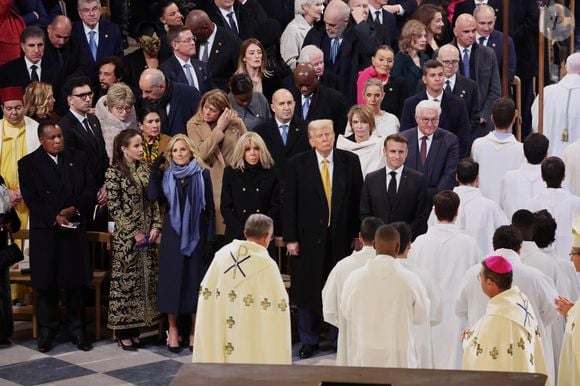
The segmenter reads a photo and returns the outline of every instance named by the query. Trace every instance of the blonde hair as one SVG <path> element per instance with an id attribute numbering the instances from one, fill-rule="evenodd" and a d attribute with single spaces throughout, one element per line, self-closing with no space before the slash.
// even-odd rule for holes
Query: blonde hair
<path id="1" fill-rule="evenodd" d="M 245 157 L 244 157 L 246 149 L 250 146 L 250 143 L 257 145 L 260 151 L 260 162 L 263 169 L 270 169 L 274 166 L 274 161 L 265 143 L 259 134 L 252 132 L 247 132 L 240 137 L 233 151 L 231 158 L 232 168 L 243 171 L 245 167 Z"/>
<path id="2" fill-rule="evenodd" d="M 375 86 L 379 87 L 380 90 L 383 95 L 384 93 L 384 87 L 382 83 L 379 79 L 375 78 L 369 78 L 365 83 L 363 87 L 363 96 L 366 91 L 368 87 Z"/>
<path id="3" fill-rule="evenodd" d="M 406 22 L 402 29 L 401 34 L 399 38 L 399 47 L 401 52 L 408 54 L 411 50 L 415 39 L 419 37 L 423 33 L 427 34 L 427 27 L 421 22 L 417 20 L 411 19 Z"/>
<path id="4" fill-rule="evenodd" d="M 206 103 L 210 104 L 220 111 L 220 116 L 226 108 L 232 109 L 231 103 L 226 93 L 219 89 L 212 89 L 204 94 L 201 99 L 198 110 L 194 117 L 196 120 L 203 121 L 203 108 Z"/>
<path id="5" fill-rule="evenodd" d="M 364 123 L 368 123 L 371 135 L 376 127 L 376 122 L 373 113 L 369 106 L 363 105 L 357 105 L 359 104 L 352 106 L 348 113 L 348 121 L 352 128 L 352 120 L 355 114 L 359 115 L 359 119 Z"/>
<path id="6" fill-rule="evenodd" d="M 197 158 L 195 146 L 192 140 L 186 135 L 182 133 L 174 135 L 169 141 L 165 153 L 169 161 L 171 162 L 173 161 L 172 156 L 172 149 L 177 141 L 181 140 L 184 141 L 187 147 L 192 153 L 192 159 L 195 159 L 197 162 Z"/>
<path id="7" fill-rule="evenodd" d="M 110 109 L 125 102 L 133 106 L 135 103 L 135 97 L 130 87 L 123 83 L 118 82 L 111 85 L 108 90 L 106 97 L 106 106 Z"/>
<path id="8" fill-rule="evenodd" d="M 329 127 L 330 127 L 334 134 L 333 121 L 329 119 L 317 119 L 319 120 L 314 120 L 309 123 L 308 126 L 308 137 L 310 138 L 312 135 L 312 131 L 323 129 Z"/>
<path id="9" fill-rule="evenodd" d="M 251 44 L 258 46 L 262 52 L 262 57 L 260 71 L 263 77 L 270 78 L 273 74 L 272 72 L 267 70 L 267 55 L 265 50 L 261 42 L 257 39 L 253 38 L 250 38 L 243 41 L 240 47 L 240 51 L 239 56 L 237 69 L 235 74 L 248 74 L 244 60 L 246 52 Z"/>
<path id="10" fill-rule="evenodd" d="M 47 118 L 51 112 L 48 107 L 48 98 L 50 94 L 53 94 L 53 87 L 48 83 L 35 81 L 29 84 L 26 88 L 23 98 L 23 102 L 26 116 L 35 116 L 41 118 Z"/>

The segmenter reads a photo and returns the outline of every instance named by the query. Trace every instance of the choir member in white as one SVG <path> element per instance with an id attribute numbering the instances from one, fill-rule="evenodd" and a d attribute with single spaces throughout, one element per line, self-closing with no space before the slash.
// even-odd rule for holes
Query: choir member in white
<path id="1" fill-rule="evenodd" d="M 267 248 L 273 236 L 273 220 L 261 214 L 253 214 L 246 220 L 244 234 L 247 240 L 236 240 L 220 249 L 216 254 L 200 286 L 199 301 L 195 330 L 193 354 L 193 362 L 220 363 L 277 364 L 291 364 L 291 332 L 289 299 L 276 263 L 269 255 Z"/>
<path id="2" fill-rule="evenodd" d="M 442 319 L 440 324 L 432 327 L 433 351 L 436 353 L 434 367 L 440 369 L 458 369 L 461 365 L 461 346 L 460 335 L 462 330 L 466 327 L 466 322 L 457 317 L 454 311 L 456 298 L 460 288 L 460 284 L 467 270 L 481 260 L 481 254 L 476 240 L 472 237 L 461 232 L 455 224 L 460 201 L 458 195 L 451 191 L 442 191 L 435 195 L 433 199 L 437 223 L 429 228 L 426 234 L 420 236 L 415 240 L 409 253 L 409 260 L 421 269 L 429 272 L 441 287 L 443 303 Z"/>
<path id="3" fill-rule="evenodd" d="M 513 277 L 512 264 L 501 256 L 490 256 L 483 261 L 479 268 L 479 290 L 489 298 L 485 313 L 481 319 L 471 328 L 466 330 L 463 336 L 464 341 L 463 370 L 507 371 L 537 373 L 548 375 L 544 355 L 541 344 L 542 336 L 538 326 L 536 314 L 527 296 L 516 286 L 512 286 Z"/>
<path id="4" fill-rule="evenodd" d="M 340 309 L 346 321 L 348 334 L 347 348 L 348 366 L 395 367 L 415 368 L 419 366 L 419 357 L 417 353 L 413 325 L 427 323 L 429 319 L 429 301 L 425 289 L 418 276 L 403 267 L 396 258 L 400 247 L 399 234 L 395 228 L 385 224 L 376 233 L 374 242 L 377 256 L 369 261 L 362 267 L 352 272 L 347 279 L 342 290 Z"/>
<path id="5" fill-rule="evenodd" d="M 574 195 L 561 187 L 565 176 L 565 166 L 562 160 L 557 157 L 548 157 L 542 162 L 541 169 L 542 177 L 547 186 L 546 190 L 528 201 L 527 208 L 532 211 L 537 211 L 545 208 L 555 219 L 557 224 L 556 239 L 554 244 L 555 252 L 559 257 L 566 259 L 572 244 L 572 239 L 570 229 L 572 229 L 574 213 L 580 212 L 580 197 Z"/>
<path id="6" fill-rule="evenodd" d="M 549 328 L 558 316 L 554 302 L 558 295 L 551 281 L 547 276 L 537 269 L 522 263 L 519 254 L 522 242 L 521 233 L 512 225 L 499 227 L 494 234 L 493 243 L 495 250 L 492 255 L 501 256 L 511 263 L 513 271 L 513 282 L 528 298 L 532 308 L 535 312 L 536 318 L 542 338 L 542 344 L 548 372 L 550 379 L 554 379 L 554 358 Z M 481 284 L 478 279 L 481 266 L 478 264 L 469 269 L 461 284 L 456 305 L 456 313 L 461 318 L 467 319 L 470 325 L 474 325 L 485 313 L 488 302 L 488 298 L 481 292 Z"/>
<path id="7" fill-rule="evenodd" d="M 546 185 L 541 176 L 541 163 L 546 158 L 549 144 L 548 139 L 541 134 L 533 133 L 524 139 L 523 150 L 526 161 L 522 163 L 518 169 L 507 171 L 501 181 L 500 188 L 500 204 L 505 213 L 507 218 L 511 218 L 514 212 L 525 207 L 528 200 L 534 197 L 546 189 Z"/>
<path id="8" fill-rule="evenodd" d="M 359 235 L 359 240 L 363 245 L 361 251 L 356 251 L 338 262 L 331 271 L 328 277 L 322 292 L 323 317 L 326 322 L 335 326 L 338 328 L 338 336 L 336 364 L 339 366 L 345 366 L 349 363 L 347 357 L 348 353 L 347 347 L 349 343 L 347 339 L 348 334 L 346 330 L 347 326 L 340 312 L 341 295 L 344 283 L 351 272 L 365 265 L 369 259 L 373 259 L 376 255 L 373 245 L 375 234 L 377 229 L 384 224 L 382 220 L 376 217 L 367 217 L 361 223 Z"/>
<path id="9" fill-rule="evenodd" d="M 418 276 L 425 287 L 430 302 L 429 317 L 429 321 L 422 324 L 414 325 L 415 342 L 419 357 L 419 368 L 433 368 L 434 358 L 434 354 L 432 348 L 432 334 L 431 327 L 440 323 L 442 318 L 442 295 L 440 287 L 430 272 L 421 269 L 408 259 L 408 254 L 411 248 L 412 229 L 406 222 L 396 222 L 391 224 L 399 232 L 400 238 L 400 244 L 399 254 L 397 258 L 403 266 Z"/>
<path id="10" fill-rule="evenodd" d="M 481 252 L 488 254 L 493 251 L 492 240 L 493 234 L 497 227 L 508 224 L 508 220 L 503 212 L 497 203 L 482 195 L 478 187 L 479 181 L 479 164 L 470 158 L 465 158 L 458 163 L 456 177 L 459 185 L 452 190 L 460 197 L 460 204 L 456 226 L 463 232 L 473 237 L 477 240 Z M 429 225 L 435 224 L 435 214 L 432 210 L 429 220 Z"/>
<path id="11" fill-rule="evenodd" d="M 562 160 L 564 161 L 566 169 L 566 179 L 568 187 L 573 194 L 580 197 L 580 138 L 574 142 L 567 145 L 562 154 Z"/>
<path id="12" fill-rule="evenodd" d="M 516 112 L 513 100 L 506 98 L 500 98 L 493 104 L 492 111 L 492 120 L 496 128 L 484 137 L 479 138 L 474 141 L 472 147 L 472 156 L 474 160 L 480 164 L 479 179 L 479 187 L 483 195 L 498 203 L 500 198 L 500 181 L 507 171 L 519 168 L 524 160 L 522 143 L 518 142 L 512 132 L 512 127 L 516 118 Z"/>
<path id="13" fill-rule="evenodd" d="M 578 101 L 580 98 L 580 53 L 577 52 L 569 56 L 566 61 L 566 70 L 567 74 L 556 84 L 549 85 L 544 88 L 543 111 L 543 133 L 548 137 L 550 144 L 548 154 L 551 156 L 561 156 L 566 145 L 580 139 L 580 109 L 578 109 Z M 532 126 L 534 131 L 538 132 L 539 120 L 539 97 L 536 98 L 532 106 Z"/>

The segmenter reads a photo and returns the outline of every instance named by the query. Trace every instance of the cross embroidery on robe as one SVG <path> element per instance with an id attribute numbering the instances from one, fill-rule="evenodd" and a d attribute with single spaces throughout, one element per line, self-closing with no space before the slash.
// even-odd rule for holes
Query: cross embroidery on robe
<path id="1" fill-rule="evenodd" d="M 494 360 L 497 359 L 498 355 L 499 355 L 499 351 L 498 351 L 497 347 L 494 346 L 492 350 L 489 353 L 490 355 Z"/>
<path id="2" fill-rule="evenodd" d="M 235 324 L 235 322 L 232 316 L 228 316 L 230 317 L 226 320 L 227 327 L 231 329 Z"/>
<path id="3" fill-rule="evenodd" d="M 237 297 L 237 296 L 234 290 L 231 290 L 229 294 L 228 295 L 229 298 L 231 302 L 235 302 L 234 301 Z"/>
<path id="4" fill-rule="evenodd" d="M 225 350 L 228 355 L 232 355 L 231 354 L 234 350 L 234 348 L 231 342 L 228 342 L 224 349 L 225 349 Z"/>
<path id="5" fill-rule="evenodd" d="M 287 303 L 286 303 L 285 299 L 282 299 L 280 303 L 278 304 L 278 308 L 282 311 L 284 312 L 285 311 L 287 307 Z"/>
<path id="6" fill-rule="evenodd" d="M 254 303 L 254 299 L 253 298 L 250 294 L 245 297 L 244 298 L 243 300 L 246 306 L 249 306 Z"/>
<path id="7" fill-rule="evenodd" d="M 211 296 L 212 292 L 207 288 L 205 288 L 202 294 L 203 294 L 204 299 L 206 300 Z"/>
<path id="8" fill-rule="evenodd" d="M 241 264 L 252 257 L 248 253 L 248 249 L 244 246 L 240 246 L 236 253 L 236 257 L 230 250 L 230 255 L 234 263 L 228 268 L 224 272 L 225 275 L 228 272 L 233 269 L 233 277 L 235 280 L 237 271 L 238 269 L 244 278 L 246 275 L 242 269 Z"/>
<path id="9" fill-rule="evenodd" d="M 262 308 L 265 310 L 267 310 L 271 305 L 272 304 L 268 301 L 267 297 L 266 299 L 265 297 L 261 303 Z"/>
<path id="10" fill-rule="evenodd" d="M 531 326 L 531 321 L 528 320 L 529 317 L 532 320 L 534 320 L 534 318 L 530 312 L 528 310 L 528 301 L 522 298 L 522 303 L 524 304 L 516 303 L 524 312 L 524 322 L 523 324 L 525 328 L 527 323 L 529 322 Z"/>

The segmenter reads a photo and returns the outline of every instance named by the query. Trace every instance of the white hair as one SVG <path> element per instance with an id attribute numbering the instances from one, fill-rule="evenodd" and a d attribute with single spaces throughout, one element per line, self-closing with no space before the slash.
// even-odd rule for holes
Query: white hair
<path id="1" fill-rule="evenodd" d="M 573 74 L 580 75 L 580 52 L 575 52 L 577 53 L 572 54 L 567 58 L 566 62 L 566 66 L 567 74 Z"/>
<path id="2" fill-rule="evenodd" d="M 298 59 L 298 63 L 310 63 L 310 58 L 313 54 L 320 53 L 324 57 L 324 52 L 314 45 L 307 45 L 302 48 Z"/>
<path id="3" fill-rule="evenodd" d="M 415 116 L 416 118 L 420 116 L 423 111 L 430 110 L 436 111 L 438 116 L 440 116 L 441 112 L 441 108 L 439 103 L 429 100 L 422 100 L 422 101 L 418 103 L 416 107 Z"/>

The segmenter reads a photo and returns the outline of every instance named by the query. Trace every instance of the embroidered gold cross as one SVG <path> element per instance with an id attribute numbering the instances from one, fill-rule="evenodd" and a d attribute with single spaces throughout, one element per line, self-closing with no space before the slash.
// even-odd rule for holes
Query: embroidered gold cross
<path id="1" fill-rule="evenodd" d="M 527 334 L 527 339 L 529 343 L 531 343 L 531 339 L 532 337 L 530 333 Z"/>
<path id="2" fill-rule="evenodd" d="M 535 331 L 535 335 L 540 338 L 541 336 L 539 329 L 538 327 Z"/>
<path id="3" fill-rule="evenodd" d="M 284 312 L 287 308 L 287 304 L 285 300 L 286 299 L 282 299 L 280 303 L 278 304 L 278 308 L 282 311 Z"/>
<path id="4" fill-rule="evenodd" d="M 206 300 L 211 296 L 212 292 L 207 288 L 205 288 L 202 294 L 205 300 Z"/>
<path id="5" fill-rule="evenodd" d="M 260 303 L 263 309 L 266 310 L 271 306 L 271 304 L 268 300 L 267 298 L 264 298 L 262 302 Z"/>
<path id="6" fill-rule="evenodd" d="M 480 345 L 481 344 L 477 344 L 476 355 L 477 356 L 483 352 L 483 350 Z"/>
<path id="7" fill-rule="evenodd" d="M 253 299 L 252 295 L 247 295 L 243 300 L 246 306 L 249 306 L 254 303 L 254 299 Z"/>
<path id="8" fill-rule="evenodd" d="M 235 322 L 232 316 L 228 316 L 230 317 L 226 320 L 227 327 L 231 329 L 235 323 Z"/>
<path id="9" fill-rule="evenodd" d="M 522 348 L 520 349 L 525 350 L 525 343 L 523 339 L 524 338 L 520 338 L 520 339 L 517 344 L 519 348 Z"/>
<path id="10" fill-rule="evenodd" d="M 474 347 L 477 346 L 478 339 L 476 336 L 473 340 L 473 343 Z"/>
<path id="11" fill-rule="evenodd" d="M 229 294 L 228 295 L 229 298 L 231 302 L 235 302 L 234 301 L 237 297 L 237 296 L 234 290 L 231 290 Z"/>
<path id="12" fill-rule="evenodd" d="M 510 344 L 508 350 L 507 349 L 508 355 L 509 353 L 512 357 L 513 355 L 513 344 Z"/>
<path id="13" fill-rule="evenodd" d="M 534 363 L 534 358 L 532 352 L 530 355 L 530 362 L 532 366 Z"/>
<path id="14" fill-rule="evenodd" d="M 494 346 L 492 350 L 489 353 L 490 355 L 494 360 L 497 359 L 498 355 L 499 355 L 499 351 L 498 351 L 497 347 Z"/>
<path id="15" fill-rule="evenodd" d="M 230 343 L 232 342 L 227 342 L 229 343 L 225 346 L 225 350 L 228 355 L 232 355 L 231 354 L 234 350 L 234 348 L 232 344 Z"/>

